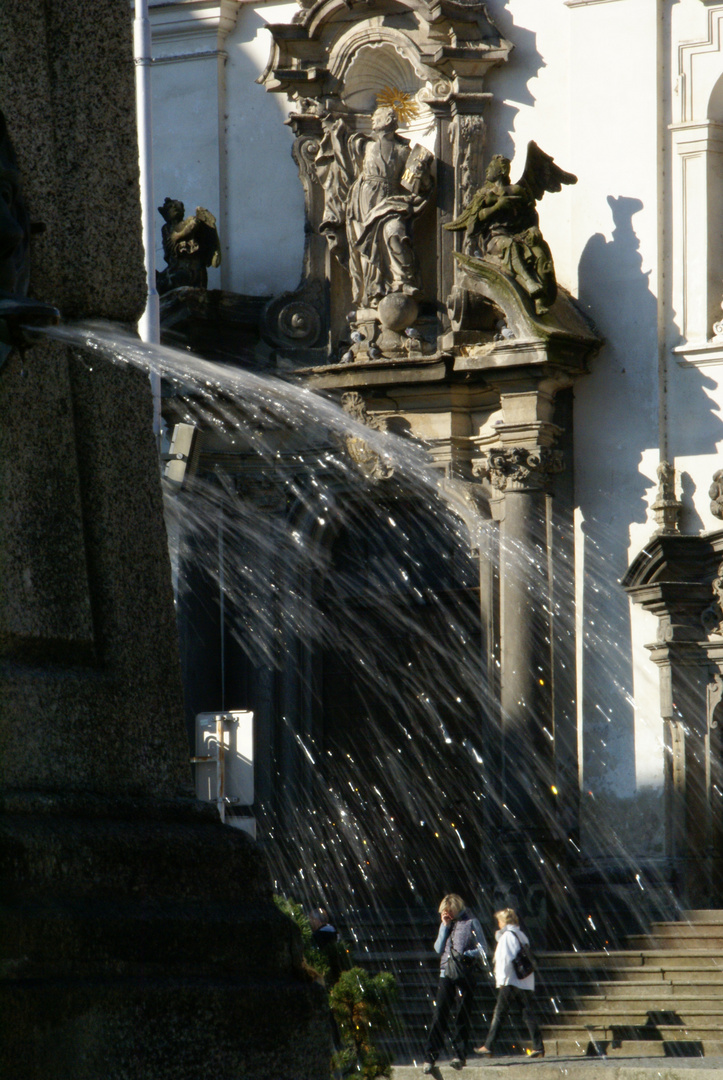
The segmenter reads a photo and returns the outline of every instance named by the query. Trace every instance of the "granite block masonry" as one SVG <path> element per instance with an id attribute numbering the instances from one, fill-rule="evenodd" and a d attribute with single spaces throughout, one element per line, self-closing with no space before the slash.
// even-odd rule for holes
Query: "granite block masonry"
<path id="1" fill-rule="evenodd" d="M 48 341 L 7 360 L 0 375 L 0 1079 L 145 1080 L 241 1080 L 318 1077 L 328 1070 L 327 1030 L 320 989 L 302 981 L 299 933 L 272 905 L 269 872 L 257 846 L 192 799 L 172 592 L 148 386 L 145 377 Z M 45 226 L 33 244 L 29 295 L 57 306 L 66 319 L 102 318 L 133 326 L 144 306 L 130 8 L 124 0 L 5 0 L 0 8 L 0 105 L 14 143 L 31 220 Z"/>

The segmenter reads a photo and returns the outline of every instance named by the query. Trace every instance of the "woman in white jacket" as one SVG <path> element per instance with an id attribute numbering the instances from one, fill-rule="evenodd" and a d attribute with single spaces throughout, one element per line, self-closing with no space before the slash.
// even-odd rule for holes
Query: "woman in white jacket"
<path id="1" fill-rule="evenodd" d="M 512 1007 L 519 1012 L 527 1027 L 533 1049 L 527 1053 L 532 1057 L 544 1057 L 544 1047 L 540 1030 L 532 1008 L 533 994 L 535 985 L 534 972 L 522 979 L 516 975 L 512 961 L 517 955 L 521 944 L 530 945 L 527 936 L 520 930 L 518 917 L 514 909 L 509 908 L 496 912 L 495 916 L 499 927 L 496 936 L 497 943 L 494 959 L 497 1000 L 492 1022 L 484 1045 L 476 1049 L 476 1053 L 483 1056 L 490 1056 L 501 1024 Z"/>

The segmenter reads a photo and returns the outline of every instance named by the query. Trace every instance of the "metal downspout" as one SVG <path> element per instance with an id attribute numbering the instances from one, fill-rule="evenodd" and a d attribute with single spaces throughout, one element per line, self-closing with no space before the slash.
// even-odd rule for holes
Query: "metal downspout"
<path id="1" fill-rule="evenodd" d="M 156 286 L 156 274 L 154 220 L 155 211 L 153 185 L 152 108 L 151 81 L 151 32 L 148 11 L 148 0 L 135 0 L 134 37 L 134 58 L 136 82 L 136 111 L 138 135 L 142 229 L 147 287 L 147 305 L 138 325 L 138 331 L 142 341 L 154 344 L 160 343 L 160 317 L 159 298 Z M 159 447 L 161 430 L 161 377 L 159 372 L 152 372 L 150 378 L 153 396 L 153 430 Z"/>

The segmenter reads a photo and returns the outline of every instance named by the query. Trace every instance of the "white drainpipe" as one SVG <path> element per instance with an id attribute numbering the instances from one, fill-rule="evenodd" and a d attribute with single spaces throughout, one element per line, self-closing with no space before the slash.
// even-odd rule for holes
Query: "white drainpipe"
<path id="1" fill-rule="evenodd" d="M 155 344 L 160 343 L 160 317 L 159 298 L 156 286 L 155 237 L 154 221 L 156 212 L 153 185 L 152 115 L 151 80 L 151 32 L 148 11 L 148 0 L 135 0 L 134 37 L 134 58 L 136 77 L 136 106 L 139 154 L 142 231 L 148 294 L 147 305 L 138 325 L 138 331 L 142 341 Z M 156 441 L 160 446 L 161 423 L 161 374 L 153 371 L 150 376 L 153 395 L 153 428 Z"/>

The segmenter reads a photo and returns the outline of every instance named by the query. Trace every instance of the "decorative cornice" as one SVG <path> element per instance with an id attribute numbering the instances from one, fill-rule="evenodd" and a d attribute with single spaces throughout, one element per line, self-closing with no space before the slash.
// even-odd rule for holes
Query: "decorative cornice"
<path id="1" fill-rule="evenodd" d="M 619 2 L 619 0 L 564 0 L 564 5 L 570 8 L 586 7 L 604 3 Z"/>
<path id="2" fill-rule="evenodd" d="M 173 2 L 153 5 L 150 10 L 152 37 L 155 63 L 166 63 L 186 59 L 203 59 L 219 53 L 227 35 L 235 25 L 242 0 L 173 0 Z M 162 50 L 160 55 L 155 54 L 156 49 Z"/>
<path id="3" fill-rule="evenodd" d="M 699 342 L 678 346 L 673 351 L 677 364 L 682 367 L 691 367 L 695 368 L 707 366 L 717 366 L 723 364 L 723 339 L 719 341 Z"/>

